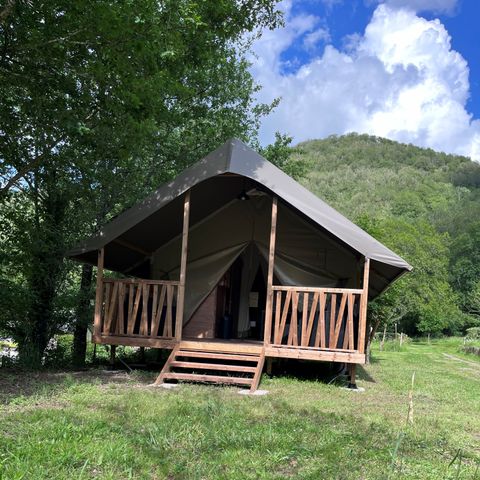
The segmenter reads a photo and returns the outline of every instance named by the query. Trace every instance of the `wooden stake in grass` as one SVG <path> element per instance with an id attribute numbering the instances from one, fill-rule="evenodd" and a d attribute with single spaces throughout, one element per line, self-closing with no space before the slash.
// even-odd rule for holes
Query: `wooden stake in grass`
<path id="1" fill-rule="evenodd" d="M 403 341 L 403 332 L 401 332 L 400 335 L 400 341 L 399 346 L 402 347 Z"/>
<path id="2" fill-rule="evenodd" d="M 383 351 L 384 346 L 385 342 L 387 326 L 385 324 L 382 340 L 380 344 L 380 350 Z"/>
<path id="3" fill-rule="evenodd" d="M 413 372 L 411 382 L 411 388 L 409 392 L 409 404 L 407 418 L 407 424 L 413 425 L 414 421 L 413 410 L 413 392 L 415 377 L 415 372 Z"/>

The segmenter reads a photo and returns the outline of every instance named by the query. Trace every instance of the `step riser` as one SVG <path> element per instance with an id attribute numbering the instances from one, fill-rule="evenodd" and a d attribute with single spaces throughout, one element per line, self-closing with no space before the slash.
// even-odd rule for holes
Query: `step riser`
<path id="1" fill-rule="evenodd" d="M 208 375 L 189 374 L 179 373 L 168 373 L 164 374 L 164 379 L 179 380 L 184 380 L 198 382 L 209 382 L 221 384 L 248 385 L 252 385 L 252 379 L 248 378 L 232 377 L 228 377 Z"/>
<path id="2" fill-rule="evenodd" d="M 209 352 L 193 351 L 189 351 L 181 350 L 176 353 L 175 357 L 187 357 L 196 358 L 213 359 L 235 361 L 249 362 L 253 362 L 257 363 L 260 357 L 257 355 L 239 355 L 224 353 Z"/>
<path id="3" fill-rule="evenodd" d="M 218 352 L 225 352 L 235 354 L 251 354 L 260 355 L 263 349 L 263 345 L 239 342 L 240 343 L 230 342 L 213 342 L 189 340 L 182 340 L 179 345 L 181 350 L 187 349 L 203 351 Z"/>
<path id="4" fill-rule="evenodd" d="M 170 365 L 173 368 L 180 368 L 191 369 L 206 370 L 225 371 L 243 373 L 255 373 L 257 367 L 247 367 L 235 365 L 212 364 L 204 363 L 190 362 L 178 361 L 174 360 Z"/>

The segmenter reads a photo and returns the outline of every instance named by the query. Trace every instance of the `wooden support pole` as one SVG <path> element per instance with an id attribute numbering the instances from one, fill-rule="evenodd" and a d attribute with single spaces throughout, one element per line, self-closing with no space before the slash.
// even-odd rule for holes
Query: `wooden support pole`
<path id="1" fill-rule="evenodd" d="M 103 278 L 104 256 L 104 247 L 98 251 L 97 273 L 96 282 L 96 296 L 95 300 L 94 323 L 94 335 L 100 335 L 101 331 L 103 299 Z"/>
<path id="2" fill-rule="evenodd" d="M 269 358 L 266 358 L 266 371 L 269 376 L 271 376 L 273 371 L 273 360 L 271 357 L 267 357 Z"/>
<path id="3" fill-rule="evenodd" d="M 115 366 L 116 352 L 116 345 L 111 345 L 110 348 L 110 363 L 111 367 L 113 367 Z"/>
<path id="4" fill-rule="evenodd" d="M 357 389 L 356 380 L 356 363 L 351 363 L 348 365 L 349 383 L 348 388 Z"/>
<path id="5" fill-rule="evenodd" d="M 268 265 L 267 284 L 267 291 L 266 306 L 265 319 L 264 342 L 265 346 L 271 344 L 271 338 L 273 303 L 273 291 L 272 287 L 273 283 L 274 259 L 275 253 L 276 233 L 277 215 L 277 205 L 278 201 L 277 196 L 274 196 L 272 201 L 271 224 Z"/>
<path id="6" fill-rule="evenodd" d="M 176 316 L 175 337 L 177 341 L 180 341 L 182 336 L 183 319 L 184 313 L 185 288 L 186 274 L 187 255 L 188 243 L 189 224 L 190 206 L 190 189 L 185 193 L 184 204 L 183 229 L 182 236 L 181 257 L 180 270 L 180 282 L 178 287 L 177 302 Z"/>
<path id="7" fill-rule="evenodd" d="M 361 295 L 359 326 L 358 339 L 358 343 L 357 350 L 361 353 L 365 353 L 365 347 L 366 327 L 368 296 L 369 282 L 370 262 L 370 258 L 365 258 L 364 268 L 363 283 L 363 291 Z"/>

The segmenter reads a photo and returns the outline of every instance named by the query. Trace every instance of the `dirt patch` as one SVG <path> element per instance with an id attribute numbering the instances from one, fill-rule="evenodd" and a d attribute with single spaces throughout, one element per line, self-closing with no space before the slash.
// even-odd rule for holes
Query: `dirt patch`
<path id="1" fill-rule="evenodd" d="M 468 361 L 450 354 L 444 353 L 442 353 L 442 355 L 452 360 L 464 363 L 474 367 L 479 370 L 480 370 L 480 365 L 478 362 Z"/>

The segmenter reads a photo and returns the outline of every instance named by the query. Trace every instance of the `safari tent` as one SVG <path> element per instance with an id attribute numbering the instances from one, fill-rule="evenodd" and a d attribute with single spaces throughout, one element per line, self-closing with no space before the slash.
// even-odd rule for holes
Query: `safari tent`
<path id="1" fill-rule="evenodd" d="M 93 341 L 97 343 L 170 349 L 171 353 L 157 381 L 185 380 L 246 385 L 253 391 L 257 389 L 265 358 L 281 357 L 345 363 L 350 365 L 351 378 L 354 383 L 356 364 L 365 362 L 367 304 L 411 267 L 406 262 L 239 140 L 229 141 L 135 206 L 116 217 L 95 236 L 68 253 L 74 259 L 98 265 Z M 116 273 L 115 277 L 104 274 L 105 269 Z"/>

